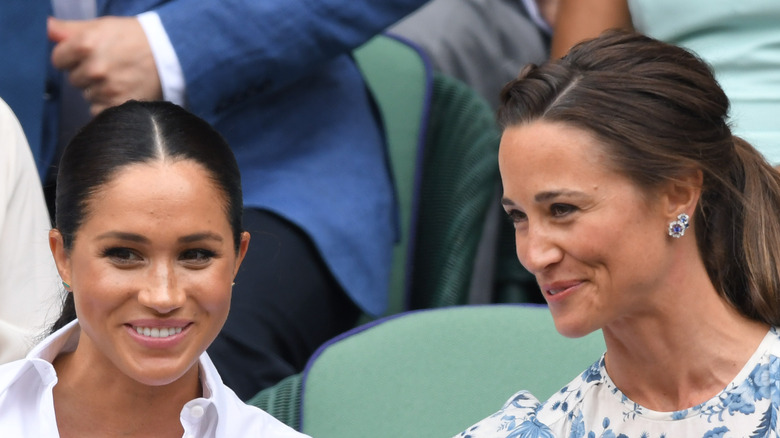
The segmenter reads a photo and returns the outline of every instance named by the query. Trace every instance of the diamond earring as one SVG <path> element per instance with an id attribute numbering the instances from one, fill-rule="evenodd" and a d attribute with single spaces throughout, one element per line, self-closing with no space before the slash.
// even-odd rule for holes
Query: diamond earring
<path id="1" fill-rule="evenodd" d="M 670 222 L 668 229 L 668 233 L 671 237 L 675 238 L 679 238 L 684 235 L 685 231 L 689 226 L 689 217 L 686 213 L 681 213 L 677 218 L 677 220 Z"/>

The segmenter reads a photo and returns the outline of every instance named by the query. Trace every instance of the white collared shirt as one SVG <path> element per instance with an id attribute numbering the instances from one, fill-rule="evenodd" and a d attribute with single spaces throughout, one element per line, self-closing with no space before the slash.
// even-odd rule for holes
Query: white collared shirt
<path id="1" fill-rule="evenodd" d="M 26 358 L 0 366 L 0 429 L 3 437 L 28 438 L 59 438 L 59 433 L 57 429 L 52 391 L 57 382 L 56 372 L 51 363 L 58 354 L 75 350 L 81 332 L 76 320 L 75 321 L 48 337 L 31 351 Z M 208 355 L 204 351 L 199 360 L 204 395 L 187 403 L 181 411 L 180 418 L 184 431 L 183 438 L 214 438 L 250 436 L 268 438 L 305 438 L 306 436 L 290 428 L 260 409 L 242 402 L 222 381 Z"/>

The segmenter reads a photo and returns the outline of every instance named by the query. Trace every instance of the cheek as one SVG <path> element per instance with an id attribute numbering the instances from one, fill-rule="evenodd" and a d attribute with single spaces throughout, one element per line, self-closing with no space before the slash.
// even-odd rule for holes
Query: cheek
<path id="1" fill-rule="evenodd" d="M 114 307 L 132 295 L 131 287 L 134 283 L 127 273 L 93 261 L 88 263 L 80 263 L 74 259 L 72 280 L 73 292 L 78 314 L 95 309 L 106 309 Z"/>
<path id="2" fill-rule="evenodd" d="M 213 315 L 226 317 L 230 307 L 231 297 L 232 293 L 229 289 L 225 290 L 212 289 L 207 291 L 202 291 L 192 298 L 197 299 L 200 305 L 204 310 Z"/>
<path id="3" fill-rule="evenodd" d="M 591 266 L 609 266 L 630 262 L 635 259 L 635 250 L 640 249 L 630 242 L 634 235 L 627 230 L 616 225 L 611 227 L 608 223 L 596 222 L 598 223 L 584 223 L 573 233 L 562 236 L 561 240 L 565 243 L 566 254 Z"/>
<path id="4" fill-rule="evenodd" d="M 231 271 L 227 268 L 218 270 L 207 270 L 187 273 L 179 278 L 182 287 L 188 292 L 189 298 L 197 301 L 198 305 L 202 310 L 216 318 L 224 320 L 227 316 L 230 306 L 232 291 L 231 283 L 232 275 Z"/>
<path id="5" fill-rule="evenodd" d="M 195 295 L 191 295 L 190 299 L 198 302 L 193 308 L 195 315 L 205 322 L 208 321 L 207 335 L 207 343 L 210 344 L 217 336 L 222 329 L 227 319 L 229 312 L 232 293 L 230 289 L 225 289 L 223 285 L 221 289 L 216 288 L 207 290 L 201 290 Z"/>
<path id="6" fill-rule="evenodd" d="M 664 255 L 665 237 L 664 230 L 657 230 L 646 222 L 639 220 L 635 221 L 617 222 L 610 226 L 593 226 L 583 229 L 579 239 L 570 239 L 579 243 L 572 247 L 572 255 L 582 260 L 588 260 L 590 264 L 605 266 L 611 273 L 610 275 L 620 277 L 626 276 L 638 278 L 654 271 L 664 263 Z"/>

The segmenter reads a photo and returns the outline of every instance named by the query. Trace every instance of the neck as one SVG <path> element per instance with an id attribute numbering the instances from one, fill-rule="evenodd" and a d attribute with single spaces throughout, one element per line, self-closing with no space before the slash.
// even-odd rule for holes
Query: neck
<path id="1" fill-rule="evenodd" d="M 123 374 L 119 370 L 97 366 L 93 363 L 81 361 L 76 352 L 58 356 L 54 363 L 58 376 L 58 382 L 54 389 L 54 401 L 58 427 L 63 438 L 74 436 L 130 437 L 139 436 L 182 436 L 184 432 L 179 419 L 181 410 L 185 404 L 201 395 L 201 386 L 199 376 L 199 368 L 196 364 L 179 379 L 167 385 L 151 386 L 140 383 Z"/>
<path id="2" fill-rule="evenodd" d="M 699 288 L 679 288 L 670 293 L 661 294 L 655 311 L 626 317 L 603 329 L 607 347 L 606 366 L 611 379 L 628 398 L 644 407 L 658 411 L 675 411 L 689 408 L 707 401 L 722 391 L 743 368 L 765 336 L 769 326 L 747 318 L 739 313 L 717 294 L 708 279 Z"/>

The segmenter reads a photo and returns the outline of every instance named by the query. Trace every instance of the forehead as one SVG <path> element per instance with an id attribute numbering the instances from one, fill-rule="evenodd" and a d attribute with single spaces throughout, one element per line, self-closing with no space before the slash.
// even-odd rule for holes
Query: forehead
<path id="1" fill-rule="evenodd" d="M 510 156 L 521 154 L 528 159 L 537 160 L 544 159 L 567 160 L 571 158 L 577 159 L 588 158 L 588 162 L 592 164 L 600 163 L 605 157 L 606 149 L 602 143 L 586 130 L 561 122 L 536 121 L 507 127 L 504 131 L 501 140 L 500 153 L 505 156 Z"/>
<path id="2" fill-rule="evenodd" d="M 147 221 L 152 218 L 160 221 L 174 219 L 182 223 L 186 220 L 192 221 L 198 217 L 205 221 L 228 223 L 226 211 L 226 197 L 203 166 L 191 160 L 178 160 L 131 164 L 119 170 L 88 199 L 86 223 L 93 220 L 112 221 L 117 224 L 129 224 L 128 218 Z"/>
<path id="3" fill-rule="evenodd" d="M 630 180 L 612 168 L 607 148 L 597 139 L 585 130 L 561 122 L 535 121 L 530 123 L 507 127 L 502 136 L 499 152 L 499 167 L 506 197 L 510 198 L 536 194 L 540 192 L 577 190 L 586 193 L 593 193 L 615 184 L 620 185 L 634 185 Z"/>

